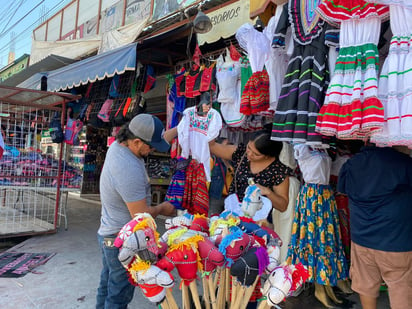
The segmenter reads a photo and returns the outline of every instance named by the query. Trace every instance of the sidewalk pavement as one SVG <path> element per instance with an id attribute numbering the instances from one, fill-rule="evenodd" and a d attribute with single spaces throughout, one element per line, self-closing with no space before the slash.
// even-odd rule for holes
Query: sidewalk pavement
<path id="1" fill-rule="evenodd" d="M 69 309 L 76 308 L 91 309 L 95 307 L 95 300 L 101 267 L 101 258 L 97 243 L 96 234 L 100 219 L 100 203 L 97 201 L 82 199 L 75 195 L 70 194 L 67 207 L 68 217 L 68 230 L 59 229 L 57 233 L 32 237 L 15 246 L 7 251 L 26 252 L 34 252 L 57 253 L 46 264 L 36 267 L 34 273 L 29 273 L 19 278 L 0 278 L 0 309 Z M 324 308 L 318 301 L 306 302 L 313 296 L 301 295 L 305 298 L 306 305 L 298 297 L 283 305 L 282 308 L 293 309 L 319 309 Z M 136 288 L 134 299 L 128 308 L 147 309 L 157 308 L 145 298 L 139 288 Z M 338 308 L 361 308 L 358 297 L 354 293 L 349 301 L 345 301 L 345 307 Z M 179 289 L 179 281 L 178 279 L 172 292 L 180 308 L 181 306 L 181 293 Z M 378 309 L 388 309 L 387 296 L 378 307 Z M 159 232 L 164 231 L 164 223 L 163 219 L 157 219 Z M 175 270 L 173 274 L 175 279 L 179 278 Z M 198 285 L 200 295 L 202 287 Z"/>

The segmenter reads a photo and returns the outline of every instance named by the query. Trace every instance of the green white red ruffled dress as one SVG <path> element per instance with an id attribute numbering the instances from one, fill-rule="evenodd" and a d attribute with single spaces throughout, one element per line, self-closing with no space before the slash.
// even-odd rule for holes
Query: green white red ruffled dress
<path id="1" fill-rule="evenodd" d="M 393 34 L 389 49 L 389 53 L 384 63 L 379 79 L 378 95 L 383 104 L 385 112 L 384 117 L 384 125 L 383 130 L 372 135 L 371 140 L 378 146 L 389 146 L 400 145 L 412 148 L 412 1 L 409 2 L 409 7 L 405 5 L 399 0 L 395 1 L 385 0 L 385 3 L 390 4 L 391 28 Z"/>
<path id="2" fill-rule="evenodd" d="M 317 12 L 329 23 L 340 26 L 340 49 L 334 72 L 326 94 L 326 98 L 317 118 L 316 131 L 324 135 L 335 136 L 340 139 L 367 139 L 373 132 L 382 130 L 384 118 L 384 111 L 382 103 L 378 98 L 378 82 L 379 56 L 377 46 L 379 39 L 381 22 L 389 17 L 389 7 L 360 0 L 324 0 L 317 8 Z"/>

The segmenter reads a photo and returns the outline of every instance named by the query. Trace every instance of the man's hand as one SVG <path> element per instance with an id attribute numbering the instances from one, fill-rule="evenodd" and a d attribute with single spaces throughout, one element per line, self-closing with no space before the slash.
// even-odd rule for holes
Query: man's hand
<path id="1" fill-rule="evenodd" d="M 159 206 L 163 207 L 162 208 L 160 212 L 160 214 L 164 215 L 165 216 L 176 216 L 176 209 L 171 203 L 167 202 L 164 202 L 159 205 Z"/>

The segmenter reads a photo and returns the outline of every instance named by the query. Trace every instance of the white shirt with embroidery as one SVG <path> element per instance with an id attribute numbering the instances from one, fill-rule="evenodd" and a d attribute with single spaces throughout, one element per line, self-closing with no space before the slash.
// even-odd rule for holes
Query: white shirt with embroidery
<path id="1" fill-rule="evenodd" d="M 190 107 L 184 110 L 182 119 L 177 127 L 179 143 L 182 149 L 181 156 L 187 158 L 191 155 L 193 160 L 194 159 L 201 163 L 202 163 L 205 169 L 206 180 L 210 182 L 210 157 L 209 142 L 217 137 L 222 127 L 222 120 L 220 114 L 215 109 L 211 108 L 206 116 L 199 116 L 196 111 L 196 106 Z"/>

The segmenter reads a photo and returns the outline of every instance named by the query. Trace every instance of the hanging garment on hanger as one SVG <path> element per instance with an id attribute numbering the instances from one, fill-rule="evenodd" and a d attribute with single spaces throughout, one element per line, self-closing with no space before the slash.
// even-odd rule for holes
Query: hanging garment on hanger
<path id="1" fill-rule="evenodd" d="M 240 46 L 247 52 L 252 71 L 252 75 L 247 81 L 242 93 L 240 108 L 240 112 L 246 115 L 257 114 L 258 112 L 265 111 L 269 108 L 269 77 L 266 70 L 264 70 L 264 63 L 268 58 L 271 51 L 270 42 L 264 34 L 258 31 L 250 24 L 246 23 L 239 28 L 236 33 L 236 38 L 238 41 Z"/>
<path id="2" fill-rule="evenodd" d="M 362 0 L 353 1 L 341 0 L 323 1 L 317 8 L 317 12 L 330 23 L 340 25 L 340 36 L 339 41 L 340 49 L 334 73 L 327 91 L 324 103 L 319 113 L 316 125 L 316 132 L 326 135 L 335 136 L 340 139 L 357 139 L 364 140 L 369 138 L 373 132 L 383 130 L 384 112 L 382 103 L 378 98 L 378 85 L 379 53 L 377 47 L 379 41 L 381 22 L 388 18 L 389 8 L 381 5 L 369 4 Z"/>
<path id="3" fill-rule="evenodd" d="M 288 29 L 292 28 L 293 50 L 283 82 L 274 118 L 271 138 L 275 140 L 328 146 L 327 142 L 319 133 L 315 132 L 316 119 L 324 100 L 329 80 L 328 60 L 328 46 L 337 46 L 338 40 L 337 34 L 338 30 L 326 24 L 313 12 L 320 1 L 290 0 L 289 4 L 284 5 L 272 42 L 272 47 L 283 49 L 287 46 L 285 39 Z"/>
<path id="4" fill-rule="evenodd" d="M 384 109 L 384 119 L 383 130 L 372 134 L 370 141 L 381 147 L 399 145 L 406 146 L 412 149 L 412 57 L 412 1 L 409 7 L 404 7 L 405 3 L 400 1 L 383 1 L 389 4 L 392 2 L 395 4 L 390 6 L 390 22 L 393 35 L 391 41 L 389 49 L 389 53 L 383 65 L 379 79 L 378 90 L 378 97 L 382 102 Z M 398 3 L 401 5 L 394 5 Z"/>
<path id="5" fill-rule="evenodd" d="M 219 56 L 217 63 L 217 68 L 216 77 L 219 87 L 218 102 L 222 104 L 220 109 L 223 117 L 227 125 L 233 127 L 238 127 L 243 124 L 245 117 L 240 111 L 240 63 L 231 60 L 230 56 L 227 56 L 227 61 L 223 62 L 223 56 Z"/>
<path id="6" fill-rule="evenodd" d="M 205 116 L 199 116 L 196 111 L 196 106 L 194 106 L 186 109 L 183 114 L 183 117 L 177 127 L 179 143 L 182 149 L 181 156 L 185 158 L 189 158 L 189 156 L 196 160 L 204 166 L 207 181 L 210 181 L 210 157 L 209 142 L 217 137 L 222 127 L 222 120 L 220 114 L 212 108 L 208 112 Z"/>
<path id="7" fill-rule="evenodd" d="M 272 48 L 265 63 L 266 70 L 269 76 L 269 100 L 270 110 L 275 111 L 276 109 L 282 86 L 282 84 L 287 68 L 290 55 L 287 54 L 287 50 L 291 44 L 293 47 L 293 42 L 290 27 L 286 33 L 285 44 L 285 49 L 281 48 Z M 284 4 L 276 6 L 276 10 L 275 15 L 270 18 L 268 25 L 264 28 L 263 33 L 268 39 L 270 41 L 272 40 L 283 9 Z"/>

